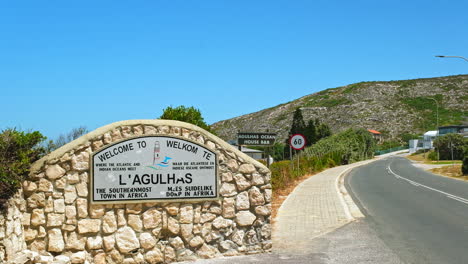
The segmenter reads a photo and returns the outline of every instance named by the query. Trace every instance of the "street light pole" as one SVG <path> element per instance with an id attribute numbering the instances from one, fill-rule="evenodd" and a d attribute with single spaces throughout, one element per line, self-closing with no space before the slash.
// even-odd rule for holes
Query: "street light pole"
<path id="1" fill-rule="evenodd" d="M 464 60 L 468 62 L 468 59 L 464 57 L 460 56 L 449 56 L 441 55 L 437 55 L 434 57 L 443 58 L 459 58 Z"/>
<path id="2" fill-rule="evenodd" d="M 436 117 L 436 122 L 437 125 L 436 129 L 437 127 L 436 139 L 439 135 L 439 117 L 438 110 L 439 106 L 437 100 L 434 98 L 429 97 L 429 99 L 434 100 L 436 104 L 436 111 L 437 109 L 436 114 L 437 112 Z M 438 162 L 440 158 L 439 150 L 439 148 L 437 154 L 438 158 L 437 156 Z"/>
<path id="3" fill-rule="evenodd" d="M 434 57 L 443 58 L 457 58 L 465 60 L 467 63 L 468 61 L 468 59 L 462 56 L 449 56 L 441 55 L 437 55 Z M 438 131 L 438 105 L 437 101 L 433 98 L 429 98 L 435 101 L 437 105 L 437 133 L 436 138 L 437 138 L 439 134 Z M 453 158 L 453 145 L 452 147 L 452 160 Z M 439 151 L 438 154 L 438 161 L 440 157 L 439 156 Z"/>

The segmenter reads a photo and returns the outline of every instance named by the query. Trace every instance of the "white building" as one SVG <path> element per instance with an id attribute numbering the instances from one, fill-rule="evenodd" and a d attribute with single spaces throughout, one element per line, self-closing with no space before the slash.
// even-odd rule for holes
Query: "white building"
<path id="1" fill-rule="evenodd" d="M 410 140 L 409 143 L 409 151 L 410 153 L 414 153 L 421 149 L 428 150 L 434 148 L 433 143 L 433 142 L 438 135 L 438 131 L 428 131 L 423 135 L 422 139 L 418 139 Z"/>
<path id="2" fill-rule="evenodd" d="M 263 151 L 247 148 L 243 146 L 242 145 L 241 150 L 242 152 L 246 154 L 252 158 L 256 160 L 261 160 L 263 157 Z"/>
<path id="3" fill-rule="evenodd" d="M 423 148 L 426 149 L 432 149 L 433 147 L 433 142 L 438 135 L 438 131 L 429 131 L 425 133 L 423 137 Z"/>

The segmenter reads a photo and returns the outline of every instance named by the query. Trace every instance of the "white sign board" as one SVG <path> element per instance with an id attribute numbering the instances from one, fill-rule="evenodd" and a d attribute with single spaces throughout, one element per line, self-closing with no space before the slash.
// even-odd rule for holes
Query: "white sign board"
<path id="1" fill-rule="evenodd" d="M 216 153 L 194 142 L 175 137 L 165 136 L 145 136 L 126 140 L 107 146 L 92 155 L 91 190 L 91 202 L 96 203 L 123 203 L 133 201 L 143 201 L 177 199 L 217 198 L 217 158 Z"/>
<path id="2" fill-rule="evenodd" d="M 290 145 L 293 149 L 298 150 L 300 150 L 304 148 L 306 144 L 306 141 L 305 136 L 304 136 L 300 134 L 294 134 L 290 139 Z"/>

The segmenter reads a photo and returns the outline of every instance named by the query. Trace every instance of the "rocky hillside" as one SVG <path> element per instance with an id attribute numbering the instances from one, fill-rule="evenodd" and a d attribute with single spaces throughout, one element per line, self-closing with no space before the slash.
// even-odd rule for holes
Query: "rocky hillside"
<path id="1" fill-rule="evenodd" d="M 397 138 L 404 133 L 410 133 L 414 134 L 436 128 L 437 120 L 436 116 L 437 108 L 435 98 L 439 106 L 439 125 L 464 124 L 468 123 L 468 75 L 459 75 L 446 77 L 382 82 L 363 82 L 326 90 L 305 96 L 296 100 L 257 112 L 218 122 L 211 126 L 214 131 L 225 140 L 235 139 L 237 131 L 250 132 L 258 132 L 265 131 L 269 127 L 271 132 L 279 133 L 280 139 L 285 139 L 291 124 L 293 113 L 297 108 L 301 108 L 305 121 L 316 117 L 331 127 L 334 132 L 343 130 L 352 127 L 358 127 L 377 130 L 383 133 L 385 138 Z"/>

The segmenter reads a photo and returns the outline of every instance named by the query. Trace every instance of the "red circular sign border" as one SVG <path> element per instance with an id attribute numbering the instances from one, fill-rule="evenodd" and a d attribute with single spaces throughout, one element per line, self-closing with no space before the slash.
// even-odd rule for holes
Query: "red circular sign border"
<path id="1" fill-rule="evenodd" d="M 304 149 L 307 143 L 306 137 L 304 135 L 300 134 L 294 134 L 290 137 L 289 141 L 289 145 L 292 146 L 290 147 L 296 150 L 300 150 Z M 291 143 L 292 139 L 295 136 L 301 136 L 304 140 L 304 146 L 301 148 L 297 148 L 293 147 Z"/>

